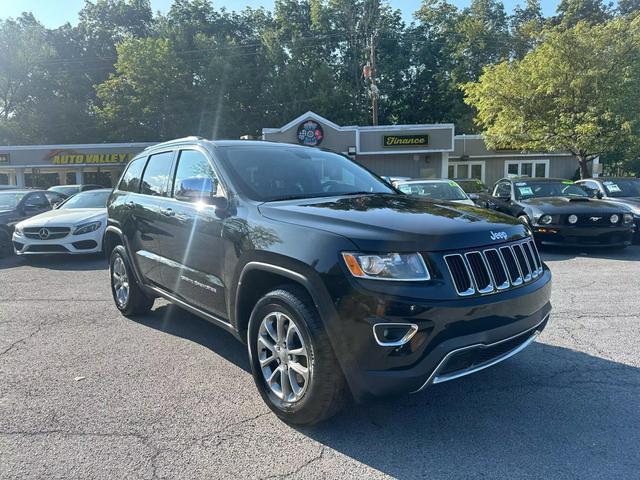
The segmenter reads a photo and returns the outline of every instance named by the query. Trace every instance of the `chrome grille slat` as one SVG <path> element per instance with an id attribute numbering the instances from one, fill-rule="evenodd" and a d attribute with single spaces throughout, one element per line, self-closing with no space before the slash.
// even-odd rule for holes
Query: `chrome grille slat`
<path id="1" fill-rule="evenodd" d="M 468 296 L 477 294 L 484 295 L 506 290 L 532 281 L 540 276 L 543 271 L 542 262 L 536 247 L 532 239 L 527 239 L 502 246 L 444 255 L 444 260 L 458 296 Z"/>

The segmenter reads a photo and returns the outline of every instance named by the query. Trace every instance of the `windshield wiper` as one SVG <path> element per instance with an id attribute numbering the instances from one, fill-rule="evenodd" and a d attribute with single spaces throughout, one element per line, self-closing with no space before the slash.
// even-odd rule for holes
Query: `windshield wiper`
<path id="1" fill-rule="evenodd" d="M 383 193 L 384 192 L 378 192 L 358 191 L 354 191 L 356 192 L 336 193 L 333 195 L 337 196 L 346 196 L 365 195 L 371 195 Z"/>

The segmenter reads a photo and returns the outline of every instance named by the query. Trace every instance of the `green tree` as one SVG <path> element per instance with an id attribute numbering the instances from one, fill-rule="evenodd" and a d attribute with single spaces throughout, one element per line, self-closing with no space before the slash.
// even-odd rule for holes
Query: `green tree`
<path id="1" fill-rule="evenodd" d="M 539 0 L 526 0 L 526 5 L 522 8 L 519 4 L 514 10 L 514 12 L 510 19 L 511 39 L 510 38 L 511 53 L 514 58 L 519 59 L 523 58 L 527 53 L 535 47 L 539 40 L 540 34 L 544 24 L 544 20 Z"/>
<path id="2" fill-rule="evenodd" d="M 562 27 L 566 28 L 575 26 L 579 22 L 585 22 L 591 24 L 597 24 L 602 23 L 611 18 L 612 12 L 611 4 L 606 4 L 601 0 L 561 0 L 556 10 L 557 14 L 552 20 L 553 23 Z"/>
<path id="3" fill-rule="evenodd" d="M 640 126 L 640 41 L 640 17 L 632 21 L 620 19 L 593 26 L 580 22 L 574 29 L 547 31 L 544 41 L 520 61 L 503 62 L 497 65 L 486 67 L 480 81 L 464 85 L 467 102 L 478 110 L 477 122 L 484 129 L 489 147 L 544 151 L 561 150 L 569 151 L 577 156 L 582 177 L 588 175 L 588 163 L 595 157 L 615 150 L 618 145 L 638 138 Z"/>
<path id="4" fill-rule="evenodd" d="M 98 104 L 95 111 L 112 140 L 163 140 L 189 133 L 191 126 L 187 118 L 180 118 L 176 113 L 181 111 L 180 106 L 186 101 L 189 105 L 188 88 L 194 80 L 186 75 L 182 62 L 175 52 L 169 40 L 152 38 L 136 39 L 128 38 L 117 46 L 118 59 L 115 65 L 116 73 L 111 75 L 106 81 L 97 86 Z"/>

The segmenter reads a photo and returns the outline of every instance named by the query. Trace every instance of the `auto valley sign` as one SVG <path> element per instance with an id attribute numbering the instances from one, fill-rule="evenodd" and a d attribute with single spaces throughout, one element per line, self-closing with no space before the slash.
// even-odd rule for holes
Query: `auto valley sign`
<path id="1" fill-rule="evenodd" d="M 100 153 L 80 153 L 75 151 L 55 150 L 49 153 L 46 157 L 46 160 L 50 160 L 52 164 L 56 165 L 79 164 L 108 164 L 110 163 L 123 164 L 128 162 L 132 155 L 131 153 L 108 153 L 104 154 Z"/>
<path id="2" fill-rule="evenodd" d="M 387 135 L 383 136 L 383 147 L 386 148 L 409 147 L 424 147 L 429 145 L 429 138 L 428 134 L 421 134 L 417 135 Z"/>

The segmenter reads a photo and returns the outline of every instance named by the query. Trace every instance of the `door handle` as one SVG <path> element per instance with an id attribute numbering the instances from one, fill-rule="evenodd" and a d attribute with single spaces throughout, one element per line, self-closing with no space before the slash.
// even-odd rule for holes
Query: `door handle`
<path id="1" fill-rule="evenodd" d="M 173 209 L 169 208 L 165 208 L 167 209 L 161 209 L 160 211 L 163 215 L 168 216 L 174 216 L 175 213 Z"/>
<path id="2" fill-rule="evenodd" d="M 125 206 L 128 208 L 132 209 L 136 206 L 135 205 L 134 201 L 130 200 L 130 201 L 125 202 Z"/>

